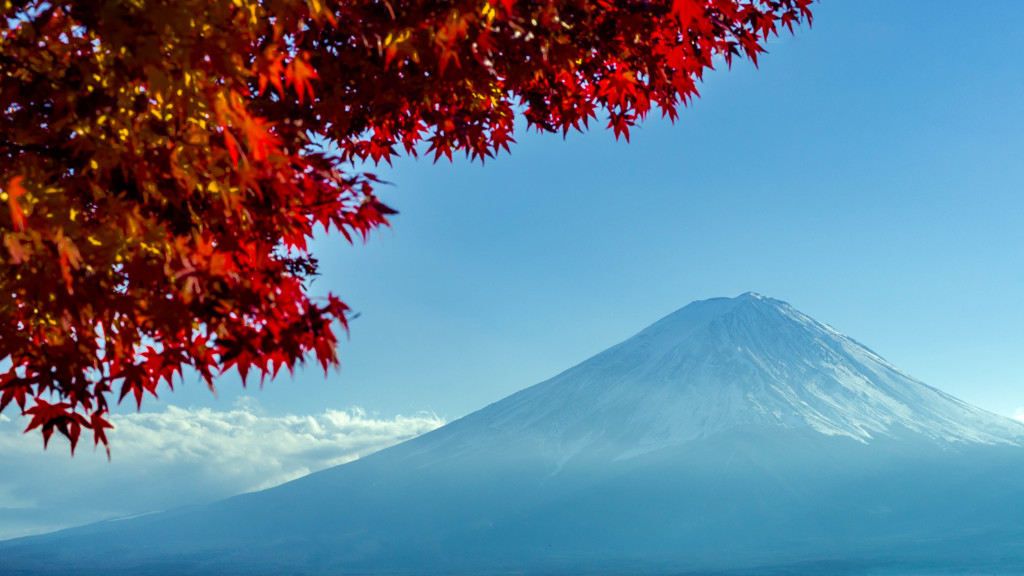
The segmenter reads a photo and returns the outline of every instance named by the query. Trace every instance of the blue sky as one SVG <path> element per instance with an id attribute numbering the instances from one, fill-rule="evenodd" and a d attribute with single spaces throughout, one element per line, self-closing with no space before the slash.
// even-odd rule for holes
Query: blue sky
<path id="1" fill-rule="evenodd" d="M 203 478 L 217 478 L 216 465 L 239 467 L 237 460 L 205 455 L 209 469 L 183 503 L 221 496 L 365 453 L 384 434 L 399 439 L 451 420 L 568 368 L 694 300 L 754 291 L 779 299 L 857 339 L 911 375 L 983 408 L 1012 417 L 1024 403 L 1024 268 L 1020 249 L 1024 244 L 1024 53 L 1018 47 L 1024 2 L 830 1 L 814 5 L 815 24 L 772 42 L 758 69 L 745 62 L 709 74 L 696 101 L 675 124 L 653 119 L 634 131 L 629 144 L 600 129 L 562 137 L 521 132 L 511 153 L 481 166 L 461 159 L 451 164 L 403 159 L 376 172 L 391 183 L 379 195 L 402 213 L 365 245 L 348 246 L 339 238 L 320 239 L 314 249 L 323 267 L 314 290 L 333 291 L 360 313 L 341 349 L 343 369 L 326 377 L 313 368 L 247 391 L 225 377 L 215 399 L 195 377 L 143 407 L 148 419 L 131 424 L 166 437 L 183 420 L 213 419 L 224 442 L 251 417 L 263 422 L 267 442 L 335 441 L 347 433 L 373 440 L 301 463 L 299 447 L 235 483 L 207 490 Z M 70 462 L 62 445 L 39 456 L 38 437 L 0 444 L 0 526 L 9 510 L 22 510 L 19 530 L 30 531 L 34 521 L 60 525 L 35 477 L 74 474 L 98 491 L 142 474 L 185 475 L 185 461 L 155 457 L 172 439 L 146 446 L 125 439 L 113 465 L 87 451 Z M 346 409 L 348 427 L 331 428 Z"/>
<path id="2" fill-rule="evenodd" d="M 701 88 L 702 96 L 674 125 L 655 119 L 634 132 L 629 145 L 601 129 L 567 138 L 523 133 L 512 153 L 482 166 L 461 160 L 451 165 L 406 159 L 378 171 L 392 183 L 381 195 L 400 211 L 393 228 L 354 248 L 330 239 L 317 244 L 324 274 L 315 287 L 336 292 L 362 314 L 352 325 L 351 340 L 342 347 L 343 372 L 324 383 L 313 370 L 296 385 L 277 381 L 260 394 L 264 405 L 300 410 L 305 406 L 355 404 L 387 414 L 427 409 L 455 418 L 541 380 L 621 340 L 692 300 L 755 291 L 784 300 L 861 341 L 916 377 L 995 412 L 1010 415 L 1024 403 L 1024 309 L 1018 304 L 1024 283 L 1021 186 L 1024 182 L 1024 65 L 1016 23 L 1024 13 L 1019 2 L 983 2 L 965 11 L 961 2 L 858 2 L 817 3 L 815 27 L 773 41 L 759 71 L 747 62 L 712 73 Z"/>

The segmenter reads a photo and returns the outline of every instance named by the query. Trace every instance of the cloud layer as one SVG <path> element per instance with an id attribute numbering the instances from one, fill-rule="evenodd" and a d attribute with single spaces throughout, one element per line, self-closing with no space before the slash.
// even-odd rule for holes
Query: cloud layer
<path id="1" fill-rule="evenodd" d="M 358 408 L 325 411 L 317 415 L 265 416 L 253 397 L 244 397 L 229 411 L 168 406 L 163 412 L 114 415 L 115 430 L 109 433 L 113 458 L 109 463 L 103 450 L 93 451 L 84 442 L 71 459 L 65 443 L 55 436 L 45 453 L 38 434 L 20 434 L 26 422 L 0 414 L 0 540 L 109 518 L 213 501 L 231 495 L 271 487 L 321 469 L 350 461 L 442 426 L 445 420 L 431 414 L 377 418 Z"/>

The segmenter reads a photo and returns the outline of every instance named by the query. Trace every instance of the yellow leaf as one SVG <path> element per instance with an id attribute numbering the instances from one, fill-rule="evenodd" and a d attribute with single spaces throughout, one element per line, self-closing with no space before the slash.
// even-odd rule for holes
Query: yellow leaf
<path id="1" fill-rule="evenodd" d="M 485 2 L 480 12 L 481 14 L 487 22 L 488 26 L 492 23 L 496 15 L 496 12 L 494 8 L 489 2 Z"/>

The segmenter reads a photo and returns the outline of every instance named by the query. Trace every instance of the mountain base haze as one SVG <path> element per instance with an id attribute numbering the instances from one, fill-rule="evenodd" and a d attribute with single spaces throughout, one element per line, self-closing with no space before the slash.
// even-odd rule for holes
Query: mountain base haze
<path id="1" fill-rule="evenodd" d="M 980 410 L 913 379 L 855 341 L 776 300 L 750 293 L 693 303 L 621 343 L 559 375 L 422 436 L 364 458 L 269 489 L 204 506 L 103 523 L 0 543 L 0 573 L 13 574 L 1024 574 L 1024 517 L 1018 512 L 1024 496 L 1024 424 Z"/>

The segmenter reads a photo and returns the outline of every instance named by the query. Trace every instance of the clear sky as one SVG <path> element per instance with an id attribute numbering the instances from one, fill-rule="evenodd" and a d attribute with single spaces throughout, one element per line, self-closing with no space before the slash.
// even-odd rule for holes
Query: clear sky
<path id="1" fill-rule="evenodd" d="M 709 74 L 698 99 L 674 124 L 654 119 L 634 131 L 629 144 L 600 129 L 567 137 L 521 133 L 511 153 L 481 166 L 461 159 L 450 165 L 404 159 L 376 171 L 391 183 L 379 195 L 402 213 L 365 245 L 348 246 L 338 238 L 321 239 L 314 248 L 323 268 L 314 290 L 333 291 L 360 313 L 341 349 L 343 369 L 326 377 L 314 369 L 268 383 L 263 391 L 242 390 L 231 377 L 223 379 L 216 399 L 194 378 L 145 406 L 140 428 L 160 431 L 158 444 L 114 449 L 114 465 L 87 450 L 70 462 L 62 445 L 39 457 L 38 437 L 0 442 L 0 534 L 31 531 L 39 523 L 62 524 L 36 475 L 85 477 L 82 492 L 126 485 L 143 473 L 195 479 L 189 502 L 256 487 L 360 454 L 384 437 L 402 438 L 476 410 L 598 353 L 693 300 L 753 291 L 779 299 L 855 338 L 920 380 L 993 412 L 1012 417 L 1024 403 L 1024 194 L 1024 52 L 1019 49 L 1024 3 L 1014 0 L 970 3 L 932 0 L 831 0 L 814 5 L 815 24 L 772 42 L 758 69 L 745 62 Z M 240 460 L 167 447 L 181 421 L 208 418 L 218 421 L 220 439 L 244 434 L 259 420 L 260 443 L 321 441 L 317 457 L 305 462 L 294 453 L 254 468 L 243 480 L 208 489 L 220 465 L 238 468 Z M 324 456 L 321 450 L 370 429 L 378 440 Z M 202 462 L 206 473 L 190 476 L 181 462 Z"/>
<path id="2" fill-rule="evenodd" d="M 1024 4 L 1017 2 L 856 1 L 816 3 L 814 26 L 772 43 L 758 70 L 746 62 L 711 74 L 701 89 L 702 97 L 673 124 L 655 119 L 634 132 L 629 144 L 602 130 L 566 138 L 522 133 L 511 154 L 482 166 L 461 160 L 452 165 L 406 160 L 378 172 L 392 183 L 381 195 L 402 214 L 365 246 L 348 247 L 333 239 L 317 245 L 324 271 L 315 288 L 335 291 L 361 313 L 342 352 L 343 370 L 326 382 L 313 370 L 297 385 L 277 381 L 259 395 L 264 406 L 288 410 L 354 404 L 389 414 L 427 409 L 455 418 L 550 376 L 635 333 L 648 324 L 693 300 L 755 291 L 780 299 L 857 339 L 919 379 L 994 412 L 1011 415 L 1024 401 L 1024 110 L 1024 54 L 1019 48 Z"/>

